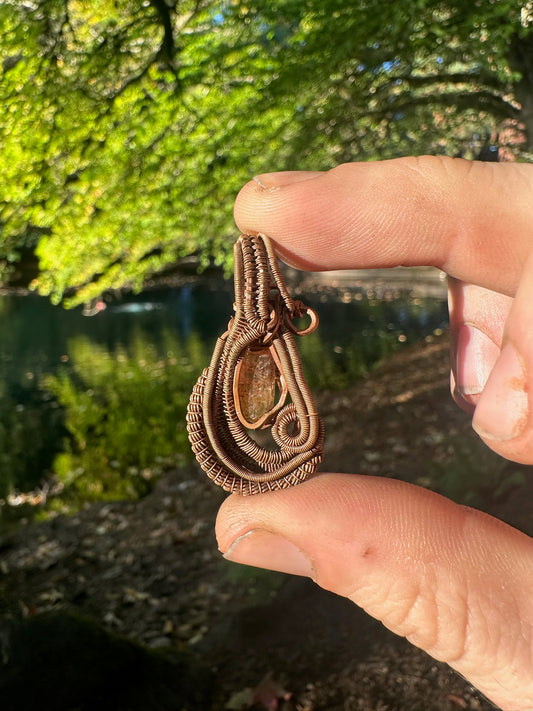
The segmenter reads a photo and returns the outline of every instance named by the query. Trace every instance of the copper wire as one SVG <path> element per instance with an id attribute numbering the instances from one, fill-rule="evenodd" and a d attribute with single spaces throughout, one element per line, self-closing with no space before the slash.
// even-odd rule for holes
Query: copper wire
<path id="1" fill-rule="evenodd" d="M 314 473 L 322 460 L 324 429 L 303 373 L 293 334 L 306 335 L 318 326 L 318 317 L 315 311 L 290 297 L 270 239 L 263 235 L 241 235 L 234 248 L 235 315 L 230 322 L 227 332 L 218 339 L 209 365 L 202 373 L 193 389 L 187 411 L 187 430 L 194 454 L 201 467 L 212 480 L 226 490 L 246 495 L 291 486 L 304 480 Z M 292 402 L 276 406 L 260 420 L 260 427 L 270 429 L 275 449 L 263 447 L 250 435 L 242 412 L 235 385 L 236 371 L 248 350 L 269 348 L 278 371 L 278 385 L 284 396 L 288 394 Z M 298 330 L 292 321 L 307 314 L 310 318 L 310 326 Z"/>

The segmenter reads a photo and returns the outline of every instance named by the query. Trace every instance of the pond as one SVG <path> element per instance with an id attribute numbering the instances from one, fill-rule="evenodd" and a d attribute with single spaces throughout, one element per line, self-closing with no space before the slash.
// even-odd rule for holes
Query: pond
<path id="1" fill-rule="evenodd" d="M 215 339 L 225 329 L 232 312 L 232 284 L 207 280 L 119 299 L 113 298 L 95 305 L 89 317 L 82 309 L 67 311 L 35 295 L 0 296 L 0 500 L 24 501 L 24 492 L 41 492 L 52 482 L 81 501 L 142 494 L 149 489 L 151 480 L 163 469 L 191 460 L 183 417 L 190 391 L 200 371 L 207 365 Z M 377 300 L 363 290 L 315 288 L 298 296 L 318 310 L 321 325 L 313 335 L 297 341 L 305 372 L 312 389 L 342 388 L 360 377 L 391 351 L 447 325 L 447 309 L 443 299 L 391 294 Z"/>

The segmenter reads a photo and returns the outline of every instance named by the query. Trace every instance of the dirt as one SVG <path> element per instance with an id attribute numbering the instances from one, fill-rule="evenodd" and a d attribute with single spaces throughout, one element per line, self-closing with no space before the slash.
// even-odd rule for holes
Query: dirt
<path id="1" fill-rule="evenodd" d="M 279 709 L 286 711 L 363 711 L 489 709 L 494 707 L 453 671 L 395 636 L 349 602 L 318 588 L 311 581 L 226 563 L 217 550 L 213 529 L 216 512 L 225 495 L 192 465 L 164 475 L 150 495 L 140 501 L 91 504 L 75 515 L 20 526 L 0 539 L 0 617 L 31 617 L 42 611 L 61 608 L 83 612 L 111 630 L 156 650 L 192 650 L 215 674 L 215 689 L 211 709 Z M 399 478 L 455 493 L 527 532 L 533 534 L 533 515 L 529 505 L 533 484 L 527 468 L 505 463 L 485 452 L 470 429 L 470 419 L 455 406 L 449 394 L 448 344 L 446 335 L 398 352 L 366 378 L 346 391 L 323 393 L 317 399 L 327 430 L 325 470 L 368 473 Z M 471 481 L 466 474 L 472 458 L 479 463 Z"/>

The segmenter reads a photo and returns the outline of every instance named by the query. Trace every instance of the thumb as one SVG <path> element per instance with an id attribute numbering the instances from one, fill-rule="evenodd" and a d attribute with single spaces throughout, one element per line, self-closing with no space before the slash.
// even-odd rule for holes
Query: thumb
<path id="1" fill-rule="evenodd" d="M 294 265 L 314 270 L 427 265 L 437 266 L 456 278 L 512 295 L 516 287 L 524 260 L 531 247 L 531 195 L 533 191 L 533 166 L 524 164 L 471 162 L 459 159 L 426 157 L 346 164 L 324 173 L 288 172 L 265 174 L 244 186 L 236 200 L 235 217 L 240 230 L 250 233 L 265 232 L 276 242 L 281 256 Z"/>
<path id="2" fill-rule="evenodd" d="M 252 497 L 230 496 L 222 505 L 217 522 L 217 535 L 221 551 L 232 561 L 311 577 L 322 587 L 352 600 L 387 626 L 439 660 L 446 661 L 506 711 L 533 709 L 533 672 L 531 651 L 533 644 L 533 541 L 518 531 L 485 514 L 458 505 L 430 491 L 394 480 L 364 476 L 328 474 L 313 478 L 300 486 Z"/>

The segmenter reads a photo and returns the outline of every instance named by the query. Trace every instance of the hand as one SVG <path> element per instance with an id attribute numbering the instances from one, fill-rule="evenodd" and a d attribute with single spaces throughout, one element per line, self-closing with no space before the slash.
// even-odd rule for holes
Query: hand
<path id="1" fill-rule="evenodd" d="M 450 317 L 452 333 L 452 389 L 458 404 L 474 412 L 473 425 L 486 444 L 505 457 L 533 464 L 533 414 L 528 397 L 533 388 L 533 165 L 476 163 L 459 160 L 426 157 L 341 166 L 326 173 L 281 173 L 264 175 L 246 185 L 237 198 L 235 215 L 242 232 L 266 232 L 276 243 L 282 258 L 296 266 L 315 270 L 433 264 L 450 274 Z M 366 476 L 323 474 L 294 488 L 246 498 L 232 495 L 223 504 L 216 524 L 220 550 L 233 561 L 312 577 L 320 586 L 347 597 L 431 655 L 450 664 L 506 711 L 533 709 L 533 539 L 489 516 L 456 504 L 432 492 L 394 480 Z"/>

